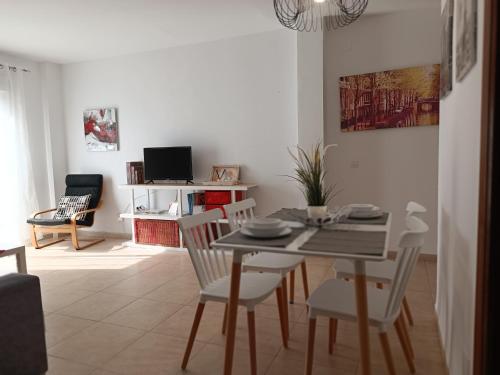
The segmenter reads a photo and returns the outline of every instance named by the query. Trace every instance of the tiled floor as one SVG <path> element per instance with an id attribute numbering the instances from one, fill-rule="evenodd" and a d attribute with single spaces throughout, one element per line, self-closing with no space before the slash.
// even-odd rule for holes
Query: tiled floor
<path id="1" fill-rule="evenodd" d="M 180 364 L 197 303 L 198 286 L 187 252 L 166 252 L 122 247 L 119 241 L 108 240 L 92 248 L 77 253 L 64 243 L 40 250 L 28 249 L 28 272 L 40 276 L 46 321 L 46 334 L 49 357 L 49 375 L 111 374 L 221 374 L 224 338 L 220 332 L 224 305 L 212 303 L 207 304 L 187 371 L 180 371 Z M 300 277 L 296 277 L 296 304 L 290 305 L 291 347 L 286 350 L 281 347 L 279 323 L 274 296 L 256 309 L 257 342 L 259 374 L 278 375 L 303 374 L 307 316 Z M 416 324 L 410 333 L 416 352 L 417 374 L 447 374 L 440 345 L 433 305 L 435 293 L 436 264 L 422 261 L 418 265 L 411 282 L 408 297 L 413 310 Z M 340 322 L 335 355 L 328 355 L 326 320 L 320 320 L 317 333 L 314 374 L 359 375 L 356 325 L 352 323 Z M 237 341 L 233 374 L 249 374 L 248 348 L 245 315 L 242 309 L 238 322 Z M 311 289 L 332 276 L 331 260 L 311 257 L 308 261 L 309 280 Z M 376 333 L 371 331 L 373 374 L 387 374 Z M 394 333 L 390 331 L 391 345 L 398 374 L 410 373 Z M 0 273 L 15 267 L 13 259 L 9 261 L 2 259 Z"/>

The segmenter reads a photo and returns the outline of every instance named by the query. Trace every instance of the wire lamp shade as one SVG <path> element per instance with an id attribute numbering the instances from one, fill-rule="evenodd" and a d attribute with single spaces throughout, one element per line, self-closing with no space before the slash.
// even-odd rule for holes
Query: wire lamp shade
<path id="1" fill-rule="evenodd" d="M 346 26 L 358 19 L 364 12 L 368 4 L 368 0 L 274 0 L 274 6 L 277 17 L 281 24 L 288 28 L 299 31 L 315 31 L 320 29 L 331 30 Z"/>

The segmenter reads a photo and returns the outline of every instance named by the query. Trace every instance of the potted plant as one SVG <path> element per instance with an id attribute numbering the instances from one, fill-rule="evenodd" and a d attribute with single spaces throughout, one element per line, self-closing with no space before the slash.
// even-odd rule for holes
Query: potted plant
<path id="1" fill-rule="evenodd" d="M 325 185 L 325 160 L 324 155 L 321 155 L 322 144 L 318 143 L 312 148 L 309 154 L 301 147 L 297 145 L 297 155 L 288 150 L 295 163 L 295 175 L 290 177 L 295 180 L 301 185 L 301 189 L 308 204 L 307 213 L 310 218 L 321 218 L 326 216 L 328 211 L 327 203 L 336 195 L 333 192 L 333 187 Z M 331 146 L 326 146 L 325 150 Z"/>

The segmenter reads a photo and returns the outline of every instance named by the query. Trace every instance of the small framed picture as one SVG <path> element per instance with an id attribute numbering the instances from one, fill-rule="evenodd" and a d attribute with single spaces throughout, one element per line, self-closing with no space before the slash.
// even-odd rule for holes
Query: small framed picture
<path id="1" fill-rule="evenodd" d="M 213 165 L 210 178 L 210 182 L 217 184 L 226 185 L 235 185 L 239 184 L 239 177 L 240 169 L 239 165 Z"/>

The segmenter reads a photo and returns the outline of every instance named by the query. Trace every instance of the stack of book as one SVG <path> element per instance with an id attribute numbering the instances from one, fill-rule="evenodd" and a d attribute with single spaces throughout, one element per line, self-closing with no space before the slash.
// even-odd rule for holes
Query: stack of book
<path id="1" fill-rule="evenodd" d="M 144 165 L 142 161 L 138 161 L 134 162 L 126 162 L 127 180 L 127 184 L 144 184 Z"/>

